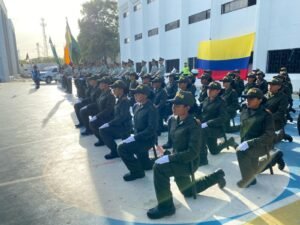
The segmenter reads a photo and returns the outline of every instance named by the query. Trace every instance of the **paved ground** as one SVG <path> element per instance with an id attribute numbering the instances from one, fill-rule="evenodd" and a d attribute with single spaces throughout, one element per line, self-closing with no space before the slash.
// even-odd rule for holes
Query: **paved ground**
<path id="1" fill-rule="evenodd" d="M 148 208 L 153 207 L 156 203 L 153 186 L 152 171 L 146 172 L 146 178 L 126 184 L 122 179 L 123 174 L 127 172 L 125 167 L 119 158 L 108 162 L 103 157 L 108 151 L 106 147 L 97 148 L 93 146 L 95 138 L 91 136 L 87 137 L 80 137 L 79 130 L 74 128 L 75 119 L 72 106 L 77 98 L 64 93 L 55 85 L 42 85 L 37 92 L 31 82 L 0 84 L 0 225 L 9 225 L 80 224 L 140 224 L 285 224 L 300 224 L 299 206 L 300 184 L 300 140 L 296 130 L 296 123 L 289 123 L 287 131 L 294 136 L 294 143 L 281 142 L 277 147 L 284 151 L 286 161 L 288 165 L 284 171 L 280 171 L 275 167 L 275 175 L 271 176 L 268 171 L 258 176 L 258 185 L 244 190 L 237 188 L 235 184 L 240 177 L 235 154 L 233 149 L 225 150 L 219 155 L 209 157 L 210 164 L 198 170 L 196 176 L 200 176 L 211 172 L 220 167 L 225 170 L 227 182 L 225 190 L 220 190 L 215 186 L 199 195 L 197 200 L 183 198 L 173 181 L 172 186 L 177 212 L 175 216 L 156 221 L 149 221 L 145 214 Z M 166 133 L 159 140 L 160 145 L 166 141 Z M 239 142 L 238 134 L 232 136 Z M 295 101 L 295 105 L 299 106 L 299 101 Z M 298 115 L 299 111 L 293 116 Z"/>

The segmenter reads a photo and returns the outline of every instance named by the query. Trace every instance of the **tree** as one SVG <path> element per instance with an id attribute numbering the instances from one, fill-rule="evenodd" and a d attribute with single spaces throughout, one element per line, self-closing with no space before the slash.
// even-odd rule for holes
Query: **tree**
<path id="1" fill-rule="evenodd" d="M 77 22 L 79 22 L 80 34 L 79 32 L 78 41 L 80 46 L 82 59 L 86 61 L 94 61 L 102 59 L 106 60 L 109 57 L 115 59 L 118 54 L 120 49 L 119 46 L 118 20 L 117 5 L 117 1 L 113 0 L 90 0 L 92 1 L 83 4 L 81 12 L 83 18 Z"/>

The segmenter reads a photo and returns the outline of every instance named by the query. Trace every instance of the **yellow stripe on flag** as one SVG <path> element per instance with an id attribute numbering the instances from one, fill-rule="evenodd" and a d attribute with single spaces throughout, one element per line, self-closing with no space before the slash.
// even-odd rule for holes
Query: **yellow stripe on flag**
<path id="1" fill-rule="evenodd" d="M 251 33 L 246 35 L 228 39 L 218 40 L 213 40 L 200 42 L 198 46 L 198 58 L 204 60 L 226 60 L 243 58 L 248 57 L 250 56 L 253 49 L 255 38 L 255 33 Z"/>

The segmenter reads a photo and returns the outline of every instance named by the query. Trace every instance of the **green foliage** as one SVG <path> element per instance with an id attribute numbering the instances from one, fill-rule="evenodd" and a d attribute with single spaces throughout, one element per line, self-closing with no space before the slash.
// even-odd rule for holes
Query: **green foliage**
<path id="1" fill-rule="evenodd" d="M 81 56 L 83 61 L 95 61 L 101 59 L 111 58 L 115 58 L 119 52 L 119 41 L 118 24 L 117 1 L 113 0 L 92 0 L 88 2 L 83 4 L 81 12 L 82 16 L 82 19 L 78 21 L 79 23 L 80 32 L 78 37 L 78 41 L 80 46 L 81 52 Z"/>

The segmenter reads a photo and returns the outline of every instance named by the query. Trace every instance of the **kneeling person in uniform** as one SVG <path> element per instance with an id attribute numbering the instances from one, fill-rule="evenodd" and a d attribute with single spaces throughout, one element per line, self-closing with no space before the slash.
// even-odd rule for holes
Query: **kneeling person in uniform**
<path id="1" fill-rule="evenodd" d="M 174 214 L 175 213 L 175 209 L 170 188 L 170 177 L 175 177 L 175 181 L 184 197 L 190 197 L 193 195 L 192 188 L 192 183 L 190 178 L 191 172 L 195 172 L 197 170 L 199 163 L 199 156 L 202 139 L 202 130 L 197 122 L 189 112 L 195 101 L 194 96 L 189 92 L 181 91 L 178 92 L 173 100 L 173 112 L 176 117 L 177 115 L 177 125 L 170 130 L 170 134 L 173 144 L 173 154 L 163 156 L 156 160 L 153 168 L 154 170 L 154 184 L 158 205 L 147 212 L 148 217 L 152 219 L 157 219 Z M 224 177 L 225 175 L 223 170 L 220 169 L 209 175 L 203 177 L 196 181 L 196 189 L 197 193 L 201 192 L 215 184 L 219 184 L 219 188 L 223 188 L 226 184 Z"/>
<path id="2" fill-rule="evenodd" d="M 241 140 L 241 144 L 236 148 L 237 152 L 237 157 L 242 179 L 237 183 L 238 187 L 245 188 L 256 184 L 256 174 L 264 170 L 269 162 L 266 160 L 260 160 L 259 157 L 266 155 L 270 150 L 273 146 L 273 142 L 275 134 L 273 117 L 271 113 L 263 107 L 262 102 L 264 96 L 262 91 L 257 88 L 251 88 L 244 97 L 247 99 L 247 106 L 242 110 L 240 118 L 241 126 L 240 132 Z M 280 163 L 282 155 L 281 157 L 278 157 L 278 162 Z"/>
<path id="3" fill-rule="evenodd" d="M 137 103 L 133 106 L 134 120 L 134 134 L 133 134 L 122 142 L 118 147 L 118 154 L 122 159 L 129 171 L 130 172 L 126 174 L 122 177 L 126 181 L 131 181 L 139 178 L 143 178 L 145 174 L 144 170 L 152 169 L 152 163 L 149 158 L 148 151 L 155 144 L 157 135 L 156 132 L 157 131 L 158 119 L 157 111 L 152 102 L 148 98 L 151 93 L 151 89 L 146 85 L 142 84 L 135 89 L 131 90 L 134 95 L 135 99 Z"/>

